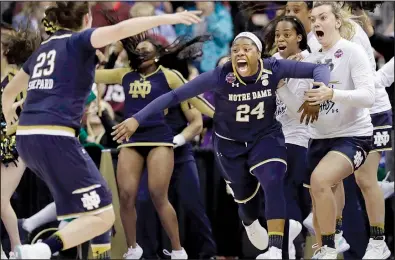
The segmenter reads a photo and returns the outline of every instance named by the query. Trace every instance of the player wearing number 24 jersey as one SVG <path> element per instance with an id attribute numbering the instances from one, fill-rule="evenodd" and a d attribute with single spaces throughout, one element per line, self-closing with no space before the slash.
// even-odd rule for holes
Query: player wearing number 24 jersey
<path id="1" fill-rule="evenodd" d="M 117 126 L 113 134 L 118 141 L 128 138 L 150 115 L 209 90 L 214 92 L 215 113 L 214 118 L 214 147 L 217 163 L 225 180 L 233 190 L 234 198 L 239 206 L 239 213 L 251 242 L 257 248 L 263 250 L 269 245 L 269 257 L 275 259 L 281 258 L 282 237 L 285 217 L 285 204 L 283 190 L 283 179 L 286 169 L 286 149 L 280 123 L 275 119 L 276 103 L 276 91 L 278 82 L 283 78 L 313 78 L 317 82 L 329 82 L 329 68 L 325 65 L 319 65 L 308 63 L 302 63 L 286 60 L 276 60 L 275 58 L 261 59 L 262 43 L 253 33 L 244 32 L 235 37 L 232 47 L 232 60 L 212 71 L 204 73 L 183 86 L 159 97 L 133 116 Z M 269 240 L 268 245 L 263 229 L 257 221 L 260 210 L 259 196 L 255 196 L 260 190 L 261 185 L 265 193 L 266 207 L 266 216 L 268 220 Z"/>

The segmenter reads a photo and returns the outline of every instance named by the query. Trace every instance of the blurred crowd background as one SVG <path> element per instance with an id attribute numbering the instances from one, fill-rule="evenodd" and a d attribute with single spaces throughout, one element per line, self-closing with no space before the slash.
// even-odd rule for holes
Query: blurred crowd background
<path id="1" fill-rule="evenodd" d="M 92 2 L 93 27 L 104 26 L 108 24 L 103 11 L 121 21 L 131 17 L 136 17 L 198 9 L 202 11 L 203 23 L 191 26 L 178 25 L 174 26 L 160 26 L 153 31 L 156 38 L 164 45 L 171 44 L 179 35 L 187 35 L 194 36 L 206 34 L 212 35 L 212 40 L 203 44 L 203 56 L 188 65 L 188 79 L 192 79 L 201 73 L 215 68 L 229 53 L 229 47 L 234 36 L 243 31 L 259 32 L 274 18 L 285 14 L 286 1 L 255 2 L 239 1 L 206 2 L 198 1 L 137 2 L 132 1 L 117 2 Z M 211 146 L 211 131 L 212 123 L 209 118 L 204 118 L 204 129 L 201 135 L 195 138 L 195 156 L 199 172 L 202 192 L 207 214 L 213 226 L 213 231 L 217 245 L 218 255 L 249 257 L 248 247 L 243 229 L 238 219 L 236 206 L 231 197 L 226 195 L 224 182 L 220 178 L 214 166 L 214 162 Z M 122 85 L 93 85 L 93 95 L 89 99 L 80 134 L 80 141 L 86 148 L 95 147 L 89 153 L 96 163 L 100 165 L 100 150 L 112 149 L 115 161 L 117 144 L 113 142 L 110 135 L 111 127 L 123 119 L 123 110 L 125 95 Z M 27 26 L 41 31 L 43 39 L 48 38 L 41 23 L 45 8 L 52 2 L 13 2 L 1 1 L 1 23 L 10 25 L 16 29 Z M 28 217 L 44 207 L 52 200 L 44 184 L 32 175 L 25 175 L 12 201 L 18 217 Z M 372 12 L 367 12 L 376 34 L 394 36 L 394 2 L 384 2 Z M 101 64 L 106 68 L 117 68 L 127 66 L 127 56 L 121 45 L 117 43 L 101 50 Z M 392 237 L 387 238 L 393 253 L 393 235 L 394 205 L 387 199 L 386 218 L 392 219 L 391 223 L 385 223 Z M 388 157 L 383 154 L 383 159 L 378 170 L 379 180 L 382 180 L 389 170 L 393 168 L 393 152 Z M 387 57 L 375 51 L 377 70 L 386 62 Z M 394 93 L 394 87 L 387 88 L 393 108 Z M 211 102 L 214 101 L 210 93 L 204 93 L 205 98 Z M 389 180 L 394 180 L 392 171 Z M 98 96 L 100 102 L 93 102 Z M 240 243 L 242 237 L 244 242 Z"/>

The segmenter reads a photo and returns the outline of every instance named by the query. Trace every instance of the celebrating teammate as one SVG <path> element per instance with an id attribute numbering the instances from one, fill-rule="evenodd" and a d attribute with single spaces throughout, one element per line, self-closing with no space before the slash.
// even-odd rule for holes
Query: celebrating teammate
<path id="1" fill-rule="evenodd" d="M 42 43 L 38 50 L 33 54 L 4 90 L 2 99 L 3 111 L 8 126 L 16 123 L 13 117 L 12 102 L 22 90 L 27 89 L 28 93 L 19 121 L 17 132 L 17 147 L 21 157 L 30 168 L 47 183 L 56 203 L 58 219 L 73 219 L 68 225 L 41 243 L 20 246 L 16 248 L 18 258 L 34 258 L 49 259 L 53 253 L 76 246 L 109 230 L 114 223 L 111 194 L 107 185 L 94 163 L 75 137 L 80 124 L 85 100 L 89 94 L 93 82 L 95 65 L 95 50 L 111 43 L 163 24 L 173 24 L 178 23 L 191 24 L 201 21 L 192 11 L 168 15 L 130 19 L 117 24 L 96 29 L 91 29 L 92 17 L 87 2 L 57 2 L 46 10 L 44 22 L 48 31 L 54 34 Z"/>
<path id="2" fill-rule="evenodd" d="M 311 19 L 314 32 L 319 42 L 322 46 L 322 51 L 312 53 L 305 61 L 328 64 L 331 69 L 331 80 L 330 85 L 318 84 L 318 88 L 307 91 L 305 98 L 313 104 L 321 104 L 320 116 L 317 122 L 313 123 L 309 128 L 312 140 L 309 146 L 307 156 L 309 172 L 312 173 L 310 181 L 315 223 L 315 232 L 321 246 L 315 253 L 314 257 L 318 259 L 330 259 L 338 257 L 335 247 L 336 215 L 337 211 L 335 197 L 331 189 L 340 183 L 346 177 L 351 174 L 363 164 L 370 150 L 373 130 L 368 109 L 374 104 L 374 90 L 373 75 L 368 58 L 363 49 L 357 44 L 347 41 L 341 37 L 343 22 L 339 7 L 336 3 L 328 2 L 317 2 L 312 10 Z M 303 84 L 309 88 L 309 82 L 301 81 L 301 87 L 306 88 Z"/>
<path id="3" fill-rule="evenodd" d="M 17 218 L 10 202 L 11 197 L 17 187 L 26 168 L 24 161 L 19 156 L 16 148 L 15 125 L 7 125 L 1 113 L 1 138 L 0 142 L 1 146 L 1 217 L 10 239 L 11 247 L 10 257 L 14 256 L 14 252 L 16 246 L 21 244 L 18 228 Z M 24 29 L 26 30 L 12 31 L 8 34 L 2 35 L 1 55 L 2 69 L 4 62 L 6 72 L 6 76 L 1 83 L 1 93 L 24 63 L 38 47 L 41 41 L 41 37 L 38 33 Z M 15 112 L 15 117 L 18 117 L 21 111 L 22 105 L 26 96 L 26 92 L 24 89 L 17 97 L 16 101 L 12 106 L 12 112 Z"/>
<path id="4" fill-rule="evenodd" d="M 314 65 L 310 63 L 298 63 L 293 61 L 270 59 L 261 60 L 262 42 L 252 33 L 244 32 L 236 36 L 232 45 L 231 56 L 232 61 L 212 71 L 204 73 L 183 86 L 156 99 L 139 112 L 115 127 L 114 135 L 116 140 L 122 141 L 130 137 L 143 122 L 152 114 L 209 90 L 213 90 L 215 94 L 215 103 L 216 111 L 214 119 L 215 134 L 214 147 L 217 161 L 222 171 L 223 176 L 233 190 L 235 200 L 239 206 L 239 214 L 246 228 L 252 224 L 256 232 L 247 232 L 252 243 L 260 249 L 264 249 L 267 245 L 263 231 L 257 220 L 260 210 L 259 196 L 255 196 L 262 185 L 265 192 L 266 206 L 266 216 L 268 220 L 269 240 L 269 251 L 261 257 L 275 259 L 281 258 L 282 241 L 285 217 L 285 204 L 283 190 L 283 180 L 286 169 L 286 149 L 280 123 L 275 120 L 276 100 L 275 92 L 279 81 L 283 78 L 313 78 L 318 82 L 328 83 L 329 71 L 326 65 Z M 269 152 L 265 147 L 271 147 Z"/>

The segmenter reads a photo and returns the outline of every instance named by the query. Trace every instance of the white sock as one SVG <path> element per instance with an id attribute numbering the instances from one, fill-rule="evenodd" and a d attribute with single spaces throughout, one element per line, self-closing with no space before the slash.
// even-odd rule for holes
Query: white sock
<path id="1" fill-rule="evenodd" d="M 37 228 L 45 224 L 49 223 L 53 221 L 56 221 L 57 217 L 56 210 L 56 206 L 54 202 L 53 202 L 49 204 L 44 208 L 32 216 L 24 220 L 23 225 L 22 224 L 23 229 L 24 229 L 30 233 Z"/>

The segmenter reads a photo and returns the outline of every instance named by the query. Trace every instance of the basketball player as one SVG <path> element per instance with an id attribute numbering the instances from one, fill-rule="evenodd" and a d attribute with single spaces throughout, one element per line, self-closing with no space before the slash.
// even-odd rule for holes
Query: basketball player
<path id="1" fill-rule="evenodd" d="M 29 59 L 4 90 L 2 100 L 3 110 L 7 125 L 14 125 L 15 121 L 12 109 L 12 101 L 23 89 L 27 89 L 28 93 L 20 119 L 17 134 L 17 149 L 25 163 L 47 183 L 56 203 L 58 219 L 74 219 L 61 230 L 41 243 L 20 246 L 16 248 L 18 258 L 34 258 L 49 259 L 53 253 L 73 247 L 102 234 L 110 229 L 114 222 L 114 213 L 112 207 L 111 194 L 106 183 L 92 160 L 75 137 L 80 124 L 85 100 L 90 92 L 93 81 L 96 49 L 162 24 L 184 23 L 189 24 L 201 21 L 194 13 L 186 12 L 168 15 L 130 19 L 112 26 L 91 29 L 92 17 L 87 2 L 57 2 L 45 11 L 45 23 L 47 28 L 52 27 L 53 35 L 41 44 L 39 48 Z M 82 77 L 77 75 L 83 73 Z"/>
<path id="2" fill-rule="evenodd" d="M 168 188 L 174 167 L 173 136 L 171 128 L 166 124 L 163 111 L 150 118 L 129 141 L 119 146 L 120 150 L 118 162 L 117 175 L 121 207 L 121 216 L 127 239 L 129 249 L 125 255 L 126 259 L 140 259 L 144 250 L 136 242 L 136 217 L 135 204 L 138 188 L 145 163 L 148 170 L 148 183 L 150 194 L 163 226 L 172 243 L 172 258 L 183 259 L 188 258 L 185 250 L 181 247 L 176 213 L 168 200 Z M 203 37 L 186 41 L 180 38 L 168 47 L 163 47 L 149 35 L 143 35 L 141 39 L 129 38 L 130 42 L 123 41 L 124 47 L 128 55 L 131 68 L 127 68 L 108 70 L 97 70 L 95 79 L 95 83 L 116 84 L 122 84 L 126 94 L 124 108 L 124 114 L 126 118 L 132 116 L 157 97 L 180 86 L 185 82 L 179 72 L 165 67 L 167 64 L 178 63 L 191 58 L 202 51 L 198 48 L 193 49 L 193 43 L 204 42 L 207 38 Z M 181 52 L 188 53 L 183 59 L 177 57 Z M 212 108 L 206 107 L 207 113 L 213 114 Z M 136 41 L 136 47 L 133 46 L 133 41 Z M 180 136 L 176 136 L 181 143 Z"/>
<path id="3" fill-rule="evenodd" d="M 186 239 L 193 244 L 192 248 L 196 249 L 192 258 L 200 258 L 207 259 L 216 256 L 216 244 L 213 237 L 211 225 L 206 213 L 200 190 L 200 185 L 198 171 L 192 149 L 191 142 L 195 136 L 200 134 L 203 126 L 202 117 L 201 113 L 187 102 L 184 102 L 180 105 L 170 108 L 166 118 L 166 122 L 171 128 L 174 136 L 173 141 L 175 145 L 174 152 L 174 169 L 169 188 L 169 196 L 174 195 L 181 205 L 186 217 L 191 221 L 188 230 L 194 236 L 190 236 Z M 144 241 L 144 258 L 150 259 L 156 257 L 156 253 L 158 249 L 157 220 L 155 212 L 151 209 L 153 206 L 148 195 L 148 185 L 147 176 L 142 176 L 139 193 L 137 211 L 140 217 L 137 219 L 138 233 L 138 238 Z M 187 252 L 191 257 L 191 252 Z"/>
<path id="4" fill-rule="evenodd" d="M 300 124 L 300 116 L 297 111 L 299 107 L 295 107 L 295 111 L 281 100 L 281 91 L 284 89 L 279 89 L 278 92 L 276 118 L 282 125 L 282 129 L 284 133 L 287 150 L 287 175 L 285 179 L 285 186 L 286 184 L 285 194 L 287 206 L 287 212 L 289 219 L 289 234 L 288 238 L 289 250 L 289 259 L 296 259 L 296 250 L 293 241 L 302 230 L 302 222 L 308 215 L 311 208 L 311 200 L 308 192 L 303 186 L 304 181 L 309 178 L 306 167 L 306 156 L 309 137 L 306 124 Z M 277 48 L 277 52 L 272 56 L 278 59 L 287 59 L 295 55 L 300 55 L 306 57 L 310 54 L 310 49 L 307 42 L 308 38 L 305 31 L 302 23 L 295 17 L 289 16 L 285 16 L 273 21 L 273 27 L 274 33 L 265 35 L 274 35 L 274 39 L 270 39 L 265 40 L 267 50 L 272 48 L 274 44 Z M 304 92 L 298 90 L 298 80 L 290 78 L 287 82 L 287 88 L 295 94 L 302 103 Z"/>
<path id="5" fill-rule="evenodd" d="M 307 156 L 309 172 L 313 173 L 310 180 L 314 215 L 315 221 L 315 231 L 320 247 L 315 253 L 314 257 L 318 259 L 330 259 L 338 257 L 335 245 L 336 219 L 337 210 L 335 196 L 331 189 L 340 183 L 363 164 L 371 148 L 372 126 L 368 110 L 374 103 L 374 90 L 373 75 L 368 57 L 359 45 L 343 39 L 341 35 L 347 22 L 342 18 L 339 7 L 336 3 L 328 2 L 316 2 L 311 14 L 312 25 L 315 34 L 322 47 L 322 51 L 316 52 L 309 56 L 306 60 L 330 65 L 331 71 L 331 82 L 330 87 L 318 83 L 319 88 L 307 91 L 305 98 L 313 104 L 321 104 L 320 116 L 317 122 L 312 124 L 309 130 L 312 140 L 309 145 Z M 309 82 L 301 81 L 302 88 L 309 88 Z"/>
<path id="6" fill-rule="evenodd" d="M 152 114 L 209 90 L 213 90 L 215 94 L 215 103 L 216 111 L 214 119 L 215 132 L 214 147 L 217 161 L 222 169 L 224 177 L 233 191 L 235 200 L 239 206 L 239 214 L 245 227 L 257 222 L 260 209 L 259 196 L 255 196 L 262 185 L 265 192 L 266 206 L 266 216 L 268 220 L 269 240 L 269 250 L 260 257 L 268 259 L 277 259 L 281 258 L 282 239 L 284 230 L 285 215 L 284 186 L 283 180 L 286 169 L 286 149 L 280 123 L 276 121 L 274 114 L 276 109 L 276 99 L 275 92 L 279 81 L 283 78 L 312 78 L 320 82 L 328 82 L 329 72 L 327 66 L 283 60 L 269 59 L 261 60 L 262 42 L 253 34 L 246 31 L 236 36 L 232 46 L 231 55 L 232 61 L 212 71 L 204 73 L 183 86 L 158 98 L 134 116 L 115 126 L 114 138 L 120 142 L 129 137 L 135 132 L 139 124 L 143 122 Z M 256 237 L 249 235 L 250 240 L 256 247 L 264 249 L 267 245 L 265 240 L 255 241 L 266 237 L 263 235 Z M 269 153 L 266 147 L 271 148 Z"/>
<path id="7" fill-rule="evenodd" d="M 16 246 L 21 244 L 19 234 L 16 214 L 11 205 L 10 200 L 16 189 L 26 168 L 24 161 L 19 156 L 16 147 L 15 127 L 7 126 L 2 113 L 1 114 L 1 128 L 0 132 L 1 138 L 0 142 L 1 146 L 1 218 L 7 231 L 11 245 L 10 257 L 13 257 Z M 6 34 L 2 34 L 1 53 L 1 60 L 2 66 L 5 70 L 5 76 L 1 82 L 1 93 L 17 72 L 40 44 L 41 38 L 39 34 L 35 32 L 26 30 L 20 30 L 18 31 L 11 31 Z M 13 111 L 19 116 L 26 95 L 26 91 L 22 91 L 17 97 L 15 102 L 12 106 Z"/>

